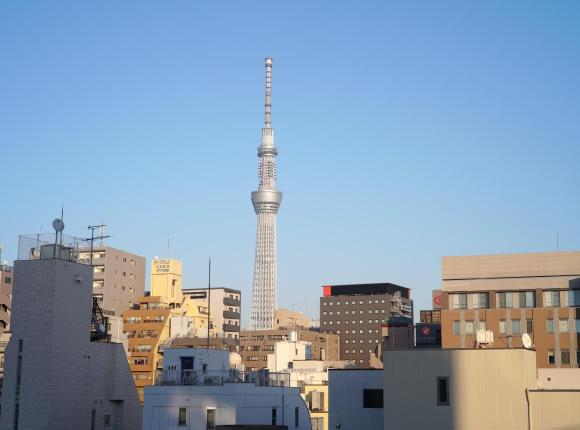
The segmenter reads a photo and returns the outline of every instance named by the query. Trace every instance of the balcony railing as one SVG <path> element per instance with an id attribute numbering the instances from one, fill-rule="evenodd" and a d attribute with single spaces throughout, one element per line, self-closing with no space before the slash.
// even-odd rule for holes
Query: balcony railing
<path id="1" fill-rule="evenodd" d="M 227 319 L 240 319 L 240 314 L 239 312 L 227 311 L 223 311 L 223 317 Z"/>
<path id="2" fill-rule="evenodd" d="M 187 370 L 179 371 L 175 370 L 169 371 L 158 371 L 155 381 L 155 385 L 166 386 L 220 386 L 226 383 L 250 383 L 259 386 L 265 386 L 278 387 L 289 386 L 291 376 L 287 373 L 261 371 L 255 372 L 239 371 L 235 369 L 229 370 Z"/>
<path id="3" fill-rule="evenodd" d="M 240 331 L 240 327 L 239 325 L 229 324 L 223 324 L 223 328 L 222 326 L 224 332 L 238 332 Z"/>
<path id="4" fill-rule="evenodd" d="M 233 306 L 238 307 L 241 305 L 240 300 L 235 299 L 227 297 L 224 297 L 223 302 L 226 306 Z"/>

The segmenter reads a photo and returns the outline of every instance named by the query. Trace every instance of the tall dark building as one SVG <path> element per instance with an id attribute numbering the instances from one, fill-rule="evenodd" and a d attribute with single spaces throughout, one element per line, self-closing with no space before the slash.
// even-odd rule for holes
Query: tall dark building
<path id="1" fill-rule="evenodd" d="M 360 367 L 370 367 L 370 355 L 378 349 L 382 349 L 381 343 L 383 338 L 382 327 L 391 317 L 402 317 L 413 318 L 413 310 L 410 289 L 390 283 L 378 283 L 374 284 L 363 284 L 323 286 L 323 296 L 320 300 L 320 331 L 340 335 L 340 357 L 344 360 L 352 360 Z"/>

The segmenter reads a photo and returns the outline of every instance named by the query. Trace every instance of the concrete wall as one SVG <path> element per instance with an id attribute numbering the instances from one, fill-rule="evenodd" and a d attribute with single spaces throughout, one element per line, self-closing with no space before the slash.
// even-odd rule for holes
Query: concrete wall
<path id="1" fill-rule="evenodd" d="M 289 429 L 310 430 L 311 426 L 308 410 L 297 388 L 279 387 L 257 387 L 253 384 L 245 383 L 237 383 L 220 386 L 151 386 L 145 388 L 145 397 L 143 430 L 206 430 L 207 409 L 216 408 L 216 425 L 251 424 L 272 425 L 272 409 L 276 409 L 277 420 L 276 424 L 286 424 Z M 179 408 L 187 408 L 187 422 L 185 426 L 178 426 Z M 298 407 L 298 423 L 295 427 L 295 411 Z"/>
<path id="2" fill-rule="evenodd" d="M 368 430 L 383 430 L 384 408 L 363 408 L 363 389 L 383 389 L 383 370 L 365 369 L 329 369 L 328 396 L 328 429 L 353 430 L 363 429 Z M 412 427 L 389 427 L 393 428 L 414 428 Z"/>
<path id="3" fill-rule="evenodd" d="M 528 392 L 530 403 L 530 430 L 575 430 L 580 428 L 580 391 L 543 391 L 537 390 Z"/>
<path id="4" fill-rule="evenodd" d="M 459 429 L 464 430 L 477 429 L 500 430 L 527 428 L 527 410 L 526 389 L 536 387 L 535 351 L 523 350 L 492 349 L 488 350 L 435 350 L 389 351 L 384 354 L 384 398 L 385 412 L 390 428 L 402 428 Z M 437 377 L 447 377 L 449 382 L 449 405 L 437 405 Z"/>
<path id="5" fill-rule="evenodd" d="M 94 409 L 96 430 L 104 427 L 104 415 L 111 415 L 111 429 L 138 429 L 140 424 L 141 411 L 123 347 L 119 344 L 90 343 L 90 319 L 92 307 L 92 271 L 90 266 L 58 260 L 16 261 L 12 324 L 12 336 L 6 350 L 5 373 L 0 421 L 0 428 L 14 428 L 15 416 L 18 409 L 19 429 L 79 429 L 90 428 Z M 17 401 L 16 394 L 18 385 L 20 393 Z"/>

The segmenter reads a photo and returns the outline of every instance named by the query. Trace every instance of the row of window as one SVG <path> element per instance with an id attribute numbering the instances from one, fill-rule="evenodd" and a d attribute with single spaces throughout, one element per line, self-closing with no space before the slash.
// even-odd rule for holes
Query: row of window
<path id="1" fill-rule="evenodd" d="M 534 291 L 523 291 L 513 292 L 496 292 L 496 308 L 532 308 L 536 307 L 536 297 Z M 489 292 L 479 292 L 477 293 L 454 293 L 449 295 L 451 309 L 489 309 Z M 580 290 L 550 290 L 542 292 L 543 304 L 544 307 L 551 307 L 580 306 Z"/>
<path id="2" fill-rule="evenodd" d="M 368 341 L 369 345 L 371 343 L 377 343 L 380 341 L 377 339 L 373 339 L 375 340 L 369 339 Z M 358 339 L 358 343 L 362 344 L 365 341 L 362 339 Z M 357 343 L 357 339 L 353 339 L 355 340 L 351 340 L 352 344 L 356 344 Z M 344 342 L 345 344 L 349 344 L 349 340 L 347 338 Z"/>
<path id="3" fill-rule="evenodd" d="M 561 364 L 567 365 L 570 364 L 570 351 L 567 349 L 562 349 L 561 351 L 560 349 L 560 354 Z M 555 365 L 556 363 L 556 359 L 555 361 L 556 356 L 554 350 L 550 350 L 547 352 L 548 356 L 548 364 L 551 365 Z M 580 351 L 576 351 L 576 363 L 579 364 L 580 362 Z"/>
<path id="4" fill-rule="evenodd" d="M 513 320 L 509 321 L 503 319 L 499 321 L 499 334 L 521 334 L 524 332 L 529 334 L 533 334 L 533 320 L 529 319 L 525 320 L 525 327 L 523 327 L 524 331 L 522 329 L 521 320 Z M 464 323 L 464 334 L 469 335 L 473 335 L 478 330 L 486 330 L 486 326 L 485 321 L 479 321 L 479 324 L 477 328 L 473 320 L 466 320 Z M 558 319 L 557 323 L 558 333 L 569 333 L 570 328 L 568 319 Z M 546 329 L 547 333 L 554 333 L 555 325 L 554 319 L 546 319 Z M 453 324 L 453 331 L 455 335 L 460 335 L 460 321 L 456 320 Z M 576 319 L 574 325 L 575 333 L 580 333 L 580 319 Z"/>
<path id="5" fill-rule="evenodd" d="M 357 354 L 357 349 L 356 351 L 355 349 L 351 350 L 347 349 L 343 351 L 345 352 L 343 353 L 348 354 Z M 366 352 L 362 349 L 360 349 L 359 351 L 358 349 L 358 353 L 361 354 L 365 353 Z M 371 349 L 368 350 L 369 353 L 373 353 L 373 350 Z"/>
<path id="6" fill-rule="evenodd" d="M 382 314 L 386 313 L 386 309 L 376 309 L 372 310 L 368 309 L 368 314 L 375 314 L 382 313 Z M 343 313 L 346 315 L 355 315 L 358 313 L 354 310 L 349 313 L 350 312 L 348 310 Z M 322 313 L 323 317 L 327 315 L 327 311 L 323 311 Z M 332 316 L 334 311 L 330 311 L 329 310 L 328 315 Z M 363 310 L 359 310 L 358 314 L 363 314 L 364 312 Z M 341 311 L 336 311 L 336 315 L 341 315 Z"/>
<path id="7" fill-rule="evenodd" d="M 338 321 L 324 321 L 323 320 L 322 325 L 335 325 L 333 324 L 339 325 L 341 324 L 341 320 L 336 320 Z M 348 321 L 350 320 L 344 320 L 344 324 L 347 325 L 351 323 L 354 325 L 357 324 L 357 320 Z M 368 320 L 368 324 L 377 324 L 381 321 L 377 319 L 373 320 Z M 359 319 L 358 324 L 364 324 L 364 320 L 360 320 Z"/>
<path id="8" fill-rule="evenodd" d="M 351 302 L 345 300 L 344 305 L 353 305 L 357 304 L 357 301 L 353 300 L 349 301 Z M 368 304 L 377 304 L 379 303 L 379 299 L 375 299 L 374 301 L 372 300 L 368 300 Z M 334 302 L 330 301 L 328 302 L 324 301 L 322 302 L 323 306 L 327 306 L 327 302 L 329 306 L 333 306 Z M 385 304 L 386 300 L 381 298 L 380 302 L 381 304 Z M 364 305 L 364 300 L 358 300 L 358 304 L 362 305 L 363 303 Z M 341 305 L 341 301 L 337 301 L 335 305 L 340 306 Z"/>
<path id="9" fill-rule="evenodd" d="M 216 408 L 206 408 L 206 430 L 216 430 Z M 178 411 L 178 426 L 187 426 L 188 420 L 187 407 L 180 407 Z M 277 426 L 279 421 L 278 416 L 278 408 L 271 408 L 271 426 Z M 294 407 L 294 428 L 299 428 L 299 407 Z"/>

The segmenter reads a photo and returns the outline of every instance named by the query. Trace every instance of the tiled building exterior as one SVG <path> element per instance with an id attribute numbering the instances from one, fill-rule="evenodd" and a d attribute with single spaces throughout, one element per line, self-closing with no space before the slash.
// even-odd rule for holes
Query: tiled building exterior
<path id="1" fill-rule="evenodd" d="M 343 360 L 353 360 L 358 367 L 365 368 L 371 366 L 370 357 L 379 348 L 383 339 L 382 327 L 391 317 L 404 317 L 412 319 L 413 315 L 412 301 L 410 297 L 410 289 L 388 283 L 323 286 L 323 296 L 320 300 L 320 331 L 340 335 L 340 355 Z"/>
<path id="2" fill-rule="evenodd" d="M 267 367 L 267 356 L 274 353 L 274 343 L 289 339 L 292 331 L 297 332 L 297 340 L 309 342 L 312 344 L 312 360 L 323 360 L 336 361 L 340 360 L 339 339 L 338 335 L 327 333 L 320 333 L 315 331 L 303 329 L 278 329 L 276 330 L 259 330 L 255 331 L 249 330 L 242 331 L 240 337 L 240 353 L 242 357 L 242 361 L 245 366 L 246 370 L 252 371 L 262 369 Z"/>
<path id="3" fill-rule="evenodd" d="M 442 257 L 442 348 L 472 348 L 475 341 L 475 334 L 479 328 L 494 331 L 494 348 L 522 347 L 521 334 L 528 333 L 537 352 L 537 367 L 578 367 L 580 356 L 578 345 L 580 330 L 580 252 L 554 252 L 548 253 L 507 254 L 476 256 Z"/>

